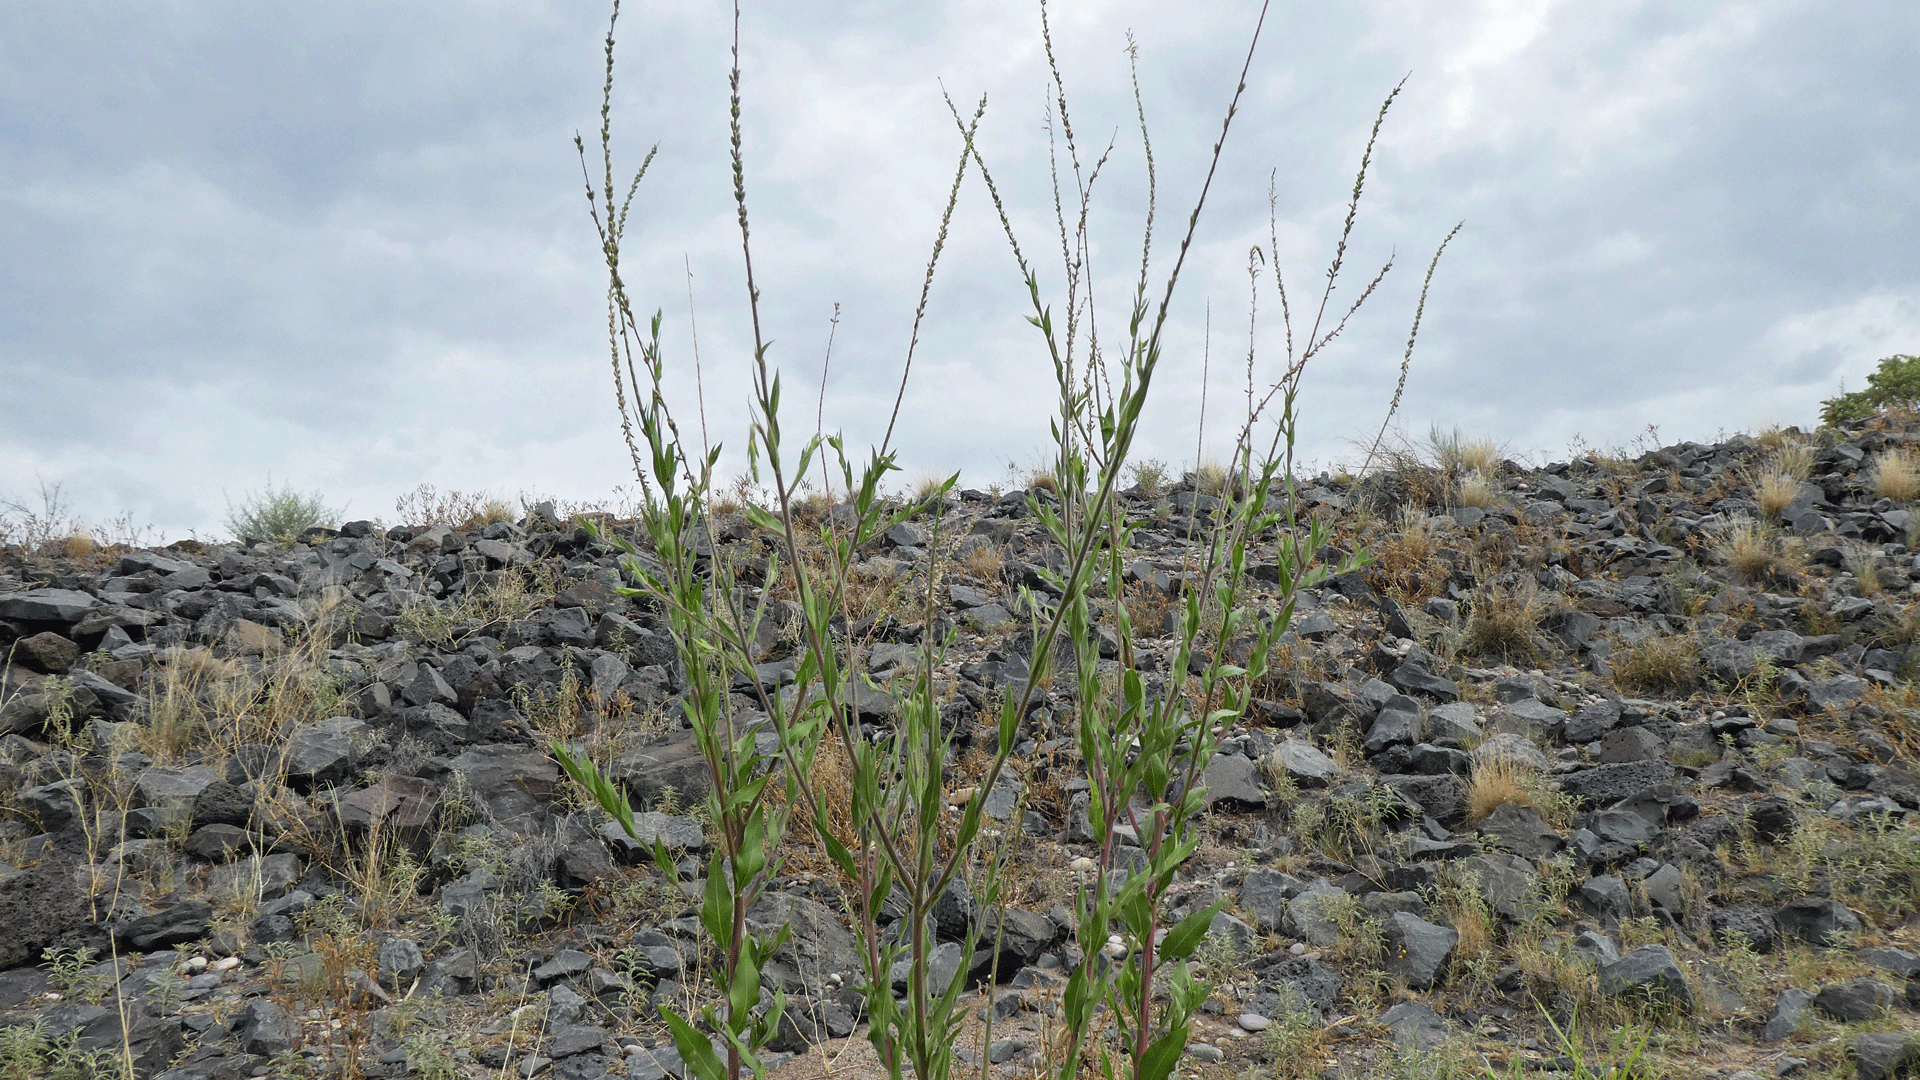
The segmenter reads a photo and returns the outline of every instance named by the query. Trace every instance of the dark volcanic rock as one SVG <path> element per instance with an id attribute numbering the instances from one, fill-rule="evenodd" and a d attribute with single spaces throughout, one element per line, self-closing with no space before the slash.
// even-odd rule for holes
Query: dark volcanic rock
<path id="1" fill-rule="evenodd" d="M 50 859 L 24 869 L 13 869 L 0 863 L 0 927 L 5 927 L 5 933 L 0 933 L 0 970 L 41 962 L 41 951 L 69 932 L 86 924 L 93 917 L 90 903 L 75 882 L 72 869 L 57 860 Z"/>

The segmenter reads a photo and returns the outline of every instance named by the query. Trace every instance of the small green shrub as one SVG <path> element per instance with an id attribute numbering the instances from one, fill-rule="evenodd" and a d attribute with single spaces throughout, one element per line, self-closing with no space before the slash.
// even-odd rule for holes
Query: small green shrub
<path id="1" fill-rule="evenodd" d="M 1899 354 L 1881 360 L 1877 371 L 1867 376 L 1867 387 L 1862 390 L 1843 394 L 1824 401 L 1821 416 L 1823 423 L 1836 426 L 1865 419 L 1882 407 L 1920 402 L 1920 356 Z"/>
<path id="2" fill-rule="evenodd" d="M 229 501 L 226 525 L 236 539 L 254 537 L 287 544 L 308 528 L 335 526 L 344 510 L 328 508 L 317 494 L 302 494 L 287 486 L 276 490 L 270 483 L 262 492 L 248 494 L 238 506 Z"/>

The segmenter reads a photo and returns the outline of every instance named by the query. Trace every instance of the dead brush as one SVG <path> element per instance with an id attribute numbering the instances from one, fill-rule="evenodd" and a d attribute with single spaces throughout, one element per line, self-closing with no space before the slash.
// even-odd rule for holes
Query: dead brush
<path id="1" fill-rule="evenodd" d="M 1383 444 L 1375 454 L 1382 465 L 1358 480 L 1357 503 L 1378 513 L 1395 513 L 1401 507 L 1412 506 L 1431 511 L 1444 511 L 1449 504 L 1452 491 L 1449 475 L 1441 468 L 1428 464 L 1413 447 L 1401 440 L 1394 444 Z"/>
<path id="2" fill-rule="evenodd" d="M 830 493 L 808 489 L 791 499 L 791 511 L 796 524 L 810 531 L 817 531 L 829 521 L 835 502 Z"/>
<path id="3" fill-rule="evenodd" d="M 1149 581 L 1138 581 L 1128 585 L 1124 601 L 1129 620 L 1136 634 L 1145 637 L 1159 637 L 1166 635 L 1170 617 L 1181 608 L 1179 595 L 1163 591 Z"/>
<path id="4" fill-rule="evenodd" d="M 461 531 L 472 531 L 497 522 L 518 520 L 523 514 L 502 498 L 483 491 L 464 492 L 458 490 L 440 491 L 430 484 L 421 484 L 413 491 L 399 497 L 394 505 L 397 518 L 402 524 L 415 528 L 445 525 Z"/>

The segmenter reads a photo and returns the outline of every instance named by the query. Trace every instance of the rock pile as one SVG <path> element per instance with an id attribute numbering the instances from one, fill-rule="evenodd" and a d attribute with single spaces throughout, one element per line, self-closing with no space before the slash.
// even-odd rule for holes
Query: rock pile
<path id="1" fill-rule="evenodd" d="M 1302 594 L 1273 676 L 1206 766 L 1211 836 L 1176 886 L 1175 914 L 1224 901 L 1202 959 L 1220 984 L 1190 1052 L 1198 1062 L 1285 1069 L 1305 1044 L 1363 1075 L 1395 1046 L 1559 1061 L 1543 1022 L 1590 1011 L 1691 1032 L 1691 1050 L 1782 1073 L 1849 1062 L 1865 1078 L 1919 1069 L 1920 876 L 1919 563 L 1910 508 L 1874 493 L 1873 461 L 1916 436 L 1864 427 L 1805 447 L 1810 468 L 1785 501 L 1754 490 L 1771 449 L 1749 438 L 1529 469 L 1505 462 L 1490 506 L 1449 506 L 1449 476 L 1410 465 L 1366 485 L 1324 475 L 1300 490 L 1301 509 L 1333 522 L 1339 555 L 1365 542 L 1378 561 Z M 301 1060 L 396 1077 L 410 1069 L 658 1077 L 684 1071 L 652 1010 L 698 993 L 703 945 L 685 893 L 650 868 L 654 839 L 702 873 L 704 766 L 672 707 L 685 682 L 661 618 L 621 595 L 616 553 L 583 530 L 539 512 L 518 524 L 312 530 L 290 547 L 182 544 L 74 561 L 15 551 L 0 558 L 0 926 L 0 1025 L 39 1024 L 47 1046 L 134 1053 L 139 1072 L 175 1080 L 284 1074 Z M 852 629 L 876 686 L 915 667 L 922 634 L 957 634 L 940 675 L 958 740 L 994 738 L 972 720 L 1027 677 L 1022 595 L 1057 557 L 1020 494 L 968 491 L 890 531 L 858 568 L 875 601 Z M 1011 903 L 984 910 L 956 891 L 939 916 L 937 969 L 999 976 L 978 1007 L 996 1016 L 992 1045 L 957 1051 L 1026 1076 L 1073 949 L 1072 896 L 1091 850 L 1065 697 L 1050 694 L 1028 718 L 991 814 L 1024 836 Z M 861 1023 L 860 958 L 836 881 L 798 849 L 791 872 L 748 916 L 794 932 L 765 981 L 789 996 L 777 1046 L 788 1053 L 854 1034 Z M 1189 576 L 1216 499 L 1187 485 L 1125 496 L 1136 531 L 1127 574 L 1135 625 L 1154 635 Z M 643 846 L 583 810 L 544 747 L 553 734 L 589 739 L 637 803 Z M 776 604 L 743 691 L 792 683 L 791 605 Z M 752 564 L 770 541 L 728 517 L 713 555 Z M 864 687 L 855 702 L 864 722 L 885 726 L 893 700 Z M 925 588 L 933 566 L 939 612 L 887 600 Z M 1147 638 L 1143 665 L 1164 667 L 1167 638 Z"/>

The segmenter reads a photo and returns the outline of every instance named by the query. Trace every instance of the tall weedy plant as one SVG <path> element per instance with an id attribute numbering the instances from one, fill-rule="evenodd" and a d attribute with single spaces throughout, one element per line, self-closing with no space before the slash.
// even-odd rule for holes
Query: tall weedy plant
<path id="1" fill-rule="evenodd" d="M 745 577 L 715 536 L 710 499 L 720 450 L 691 448 L 667 400 L 658 311 L 642 325 L 621 272 L 621 245 L 633 196 L 654 154 L 650 151 L 622 193 L 614 184 L 610 111 L 617 2 L 606 43 L 598 182 L 588 170 L 584 141 L 575 139 L 608 272 L 608 333 L 617 407 L 643 495 L 639 544 L 614 535 L 638 595 L 663 612 L 686 672 L 681 707 L 709 768 L 708 810 L 722 837 L 707 869 L 700 918 L 722 951 L 717 1000 L 701 1013 L 711 1041 L 688 1018 L 668 1015 L 678 1049 L 701 1080 L 763 1072 L 762 1052 L 785 1002 L 760 990 L 761 973 L 787 931 L 757 932 L 748 916 L 780 868 L 780 845 L 796 812 L 840 870 L 862 938 L 870 1037 L 891 1075 L 943 1080 L 952 1072 L 966 966 L 937 965 L 933 906 L 958 884 L 983 908 L 995 903 L 1006 850 L 984 842 L 983 808 L 1027 719 L 1044 701 L 1070 716 L 1090 786 L 1088 816 L 1099 851 L 1097 880 L 1076 902 L 1081 960 L 1066 986 L 1058 1076 L 1068 1080 L 1096 1045 L 1102 1076 L 1165 1080 L 1185 1047 L 1191 1014 L 1209 992 L 1186 965 L 1218 910 L 1210 907 L 1165 927 L 1168 890 L 1200 839 L 1204 773 L 1217 728 L 1242 716 L 1300 589 L 1364 561 L 1364 551 L 1332 570 L 1311 563 L 1326 538 L 1320 523 L 1299 521 L 1291 482 L 1300 378 L 1308 361 L 1343 329 L 1380 277 L 1344 312 L 1328 313 L 1373 147 L 1371 136 L 1316 318 L 1297 355 L 1284 285 L 1277 272 L 1288 353 L 1281 376 L 1256 400 L 1254 349 L 1248 348 L 1248 412 L 1236 443 L 1232 482 L 1204 512 L 1206 538 L 1164 667 L 1149 667 L 1127 607 L 1122 564 L 1133 534 L 1117 493 L 1161 359 L 1170 305 L 1245 84 L 1266 9 L 1261 12 L 1200 193 L 1156 301 L 1151 286 L 1154 166 L 1137 76 L 1133 87 L 1150 189 L 1138 275 L 1121 348 L 1102 350 L 1091 295 L 1090 192 L 1112 149 L 1083 167 L 1043 1 L 1040 24 L 1052 75 L 1055 204 L 1065 287 L 1065 326 L 1058 326 L 975 139 L 986 99 L 968 116 L 948 101 L 961 143 L 954 178 L 924 279 L 892 418 L 882 443 L 857 464 L 840 437 L 817 433 L 790 451 L 780 421 L 781 380 L 761 328 L 741 141 L 737 6 L 731 83 L 733 184 L 754 340 L 749 465 L 772 499 L 744 511 L 782 552 Z M 955 822 L 945 820 L 943 785 L 953 753 L 932 674 L 953 639 L 936 633 L 935 569 L 910 583 L 925 606 L 917 675 L 894 686 L 891 723 L 863 726 L 855 706 L 865 641 L 850 614 L 850 585 L 861 545 L 926 506 L 943 506 L 952 476 L 928 499 L 897 505 L 880 488 L 896 461 L 889 445 L 949 225 L 968 169 L 977 168 L 1004 229 L 1053 370 L 1060 409 L 1053 423 L 1057 500 L 1031 493 L 1027 503 L 1065 557 L 1021 598 L 1030 618 L 1028 677 L 1000 695 L 989 760 Z M 756 636 L 777 586 L 791 591 L 800 657 L 790 686 L 756 672 Z M 631 832 L 631 806 L 583 753 L 555 744 L 562 766 Z M 816 465 L 843 503 L 815 529 L 796 520 L 797 490 Z M 827 744 L 851 765 L 847 792 L 824 791 L 812 766 Z M 1256 545 L 1273 544 L 1277 585 L 1256 597 L 1248 571 Z M 1122 826 L 1139 839 L 1145 865 L 1119 873 Z M 882 903 L 904 907 L 900 933 L 883 932 Z M 1117 660 L 1101 659 L 1100 629 L 1119 643 Z M 733 691 L 745 686 L 754 708 L 738 710 Z M 1095 1039 L 1110 1016 L 1115 1040 Z M 674 873 L 663 848 L 655 862 Z"/>

